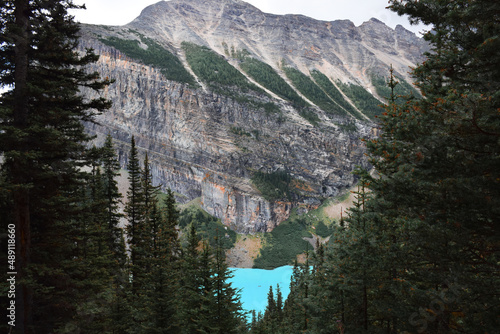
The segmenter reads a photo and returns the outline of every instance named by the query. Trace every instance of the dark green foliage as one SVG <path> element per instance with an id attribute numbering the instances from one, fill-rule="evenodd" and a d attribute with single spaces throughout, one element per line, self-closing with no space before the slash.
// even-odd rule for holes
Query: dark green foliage
<path id="1" fill-rule="evenodd" d="M 292 264 L 298 255 L 303 253 L 313 247 L 306 241 L 302 239 L 305 237 L 311 237 L 311 235 L 308 231 L 310 226 L 305 220 L 298 218 L 298 219 L 283 222 L 266 235 L 266 244 L 261 250 L 259 257 L 254 260 L 254 268 L 270 269 L 285 265 Z"/>
<path id="2" fill-rule="evenodd" d="M 334 85 L 327 76 L 316 70 L 311 71 L 311 75 L 316 82 L 335 103 L 342 107 L 344 111 L 361 120 L 365 118 L 346 100 L 338 89 Z"/>
<path id="3" fill-rule="evenodd" d="M 381 106 L 382 103 L 371 94 L 362 87 L 357 85 L 351 84 L 345 84 L 339 81 L 338 80 L 337 84 L 344 93 L 356 106 L 360 110 L 368 117 L 372 119 L 381 114 L 384 110 Z"/>
<path id="4" fill-rule="evenodd" d="M 127 228 L 128 243 L 130 246 L 130 261 L 132 281 L 132 294 L 138 294 L 140 278 L 144 268 L 141 262 L 144 258 L 143 256 L 146 250 L 145 239 L 146 236 L 143 224 L 147 209 L 144 202 L 144 190 L 141 178 L 142 171 L 139 164 L 138 153 L 133 136 L 131 142 L 131 149 L 129 155 L 127 168 L 129 173 L 128 179 L 129 183 L 129 188 L 127 192 L 127 196 L 128 200 L 125 209 L 128 222 Z"/>
<path id="5" fill-rule="evenodd" d="M 216 238 L 219 234 L 220 238 L 219 243 L 224 249 L 228 249 L 232 248 L 236 240 L 237 234 L 232 230 L 227 228 L 221 223 L 219 219 L 215 218 L 199 208 L 195 207 L 190 207 L 181 212 L 179 220 L 179 227 L 187 232 L 192 224 L 195 228 L 198 235 L 202 238 L 208 241 L 211 247 L 215 247 Z"/>
<path id="6" fill-rule="evenodd" d="M 283 70 L 288 78 L 292 81 L 293 85 L 303 94 L 314 103 L 324 111 L 333 115 L 345 115 L 345 110 L 338 105 L 309 77 L 298 70 L 288 66 L 284 66 Z"/>
<path id="7" fill-rule="evenodd" d="M 496 1 L 444 1 L 390 1 L 392 8 L 402 14 L 410 14 L 413 20 L 433 24 L 433 30 L 424 36 L 434 46 L 426 61 L 412 72 L 425 99 L 399 98 L 396 89 L 398 85 L 392 70 L 388 81 L 388 103 L 380 116 L 381 136 L 367 143 L 371 161 L 377 172 L 376 178 L 364 171 L 356 171 L 361 179 L 354 206 L 333 233 L 326 251 L 318 249 L 313 270 L 309 275 L 293 275 L 293 288 L 287 302 L 298 306 L 290 309 L 285 304 L 285 318 L 293 328 L 289 332 L 307 331 L 313 333 L 347 332 L 352 333 L 478 333 L 495 332 L 499 325 L 499 298 L 498 251 L 500 243 L 498 224 L 500 201 L 499 146 L 500 120 L 498 112 L 500 106 L 498 66 L 499 26 L 491 13 L 500 11 L 500 4 Z M 296 290 L 308 296 L 297 300 Z"/>
<path id="8" fill-rule="evenodd" d="M 284 305 L 283 312 L 283 316 L 284 320 L 282 324 L 282 329 L 283 333 L 295 333 L 306 332 L 309 330 L 318 328 L 311 328 L 310 322 L 311 318 L 311 314 L 308 303 L 308 299 L 310 298 L 310 284 L 309 279 L 311 278 L 309 264 L 300 265 L 295 261 L 290 284 L 290 293 Z"/>
<path id="9" fill-rule="evenodd" d="M 284 200 L 292 200 L 292 191 L 291 187 L 292 177 L 285 171 L 278 171 L 270 173 L 266 173 L 257 171 L 253 174 L 251 179 L 253 183 L 259 190 L 264 198 L 269 201 Z"/>
<path id="10" fill-rule="evenodd" d="M 222 94 L 232 94 L 226 88 L 235 88 L 245 93 L 251 91 L 261 94 L 264 92 L 261 89 L 248 81 L 245 76 L 226 61 L 223 57 L 206 47 L 190 43 L 183 42 L 182 47 L 186 54 L 186 58 L 192 69 L 197 76 L 212 87 L 213 89 Z"/>
<path id="11" fill-rule="evenodd" d="M 239 136 L 244 136 L 251 137 L 251 134 L 248 132 L 239 127 L 231 127 L 230 130 L 233 133 Z"/>
<path id="12" fill-rule="evenodd" d="M 304 109 L 300 109 L 299 112 L 300 116 L 304 118 L 305 120 L 309 121 L 312 125 L 317 126 L 320 121 L 320 119 L 314 110 L 310 108 L 302 108 Z"/>
<path id="13" fill-rule="evenodd" d="M 102 149 L 100 160 L 102 166 L 103 174 L 102 180 L 104 189 L 103 191 L 103 195 L 105 199 L 106 211 L 106 219 L 110 233 L 109 238 L 109 246 L 116 254 L 121 268 L 125 263 L 125 258 L 118 258 L 118 255 L 123 256 L 124 252 L 123 237 L 123 230 L 119 227 L 120 219 L 123 215 L 117 212 L 121 201 L 122 196 L 118 189 L 118 184 L 116 180 L 117 176 L 119 175 L 120 165 L 114 149 L 111 136 L 108 134 Z"/>
<path id="14" fill-rule="evenodd" d="M 261 108 L 264 109 L 265 113 L 268 115 L 275 113 L 280 113 L 280 111 L 279 106 L 272 102 L 261 102 L 254 101 L 250 102 L 257 108 Z"/>
<path id="15" fill-rule="evenodd" d="M 242 61 L 240 64 L 240 68 L 263 86 L 275 93 L 282 98 L 291 102 L 298 107 L 305 107 L 308 105 L 279 75 L 272 67 L 254 58 L 248 57 L 242 57 Z"/>
<path id="16" fill-rule="evenodd" d="M 372 78 L 372 83 L 375 87 L 378 95 L 388 100 L 390 99 L 391 93 L 393 93 L 397 96 L 409 96 L 411 95 L 416 96 L 420 96 L 417 90 L 409 84 L 403 79 L 399 77 L 395 76 L 394 79 L 399 83 L 395 87 L 394 92 L 392 92 L 391 88 L 388 84 L 388 79 L 389 81 L 391 77 L 387 78 L 377 75 L 372 75 L 371 80 Z M 399 102 L 400 100 L 396 100 Z"/>
<path id="17" fill-rule="evenodd" d="M 126 40 L 114 37 L 112 37 L 105 39 L 99 39 L 103 43 L 119 50 L 129 57 L 135 59 L 142 61 L 145 65 L 149 65 L 160 69 L 167 79 L 189 84 L 193 86 L 198 86 L 195 80 L 184 67 L 179 59 L 169 51 L 164 48 L 151 39 L 141 36 L 140 39 L 148 48 L 141 47 L 139 40 Z"/>
<path id="18" fill-rule="evenodd" d="M 97 73 L 88 73 L 85 66 L 98 59 L 90 50 L 81 56 L 75 51 L 78 44 L 78 26 L 65 11 L 76 7 L 69 1 L 2 1 L 0 36 L 1 86 L 10 85 L 14 88 L 0 97 L 0 135 L 2 162 L 0 176 L 0 225 L 3 229 L 0 238 L 3 246 L 8 224 L 16 225 L 16 267 L 9 271 L 16 271 L 16 327 L 9 328 L 5 320 L 0 325 L 2 332 L 31 333 L 180 333 L 179 284 L 182 271 L 179 263 L 180 247 L 176 228 L 178 217 L 172 192 L 167 193 L 164 215 L 160 210 L 157 201 L 157 189 L 153 186 L 147 158 L 143 170 L 139 167 L 137 150 L 133 141 L 129 157 L 130 181 L 126 211 L 130 224 L 127 228 L 131 257 L 127 263 L 123 230 L 118 225 L 121 216 L 118 212 L 120 197 L 115 179 L 119 168 L 110 136 L 102 148 L 89 147 L 88 142 L 91 138 L 84 132 L 83 122 L 91 122 L 96 112 L 104 111 L 110 104 L 104 99 L 85 99 L 78 94 L 83 87 L 99 91 L 110 82 L 99 81 Z M 223 261 L 220 244 L 215 257 L 202 257 L 209 269 L 207 278 L 218 279 L 218 294 L 212 289 L 211 300 L 219 299 L 224 319 L 218 319 L 221 333 L 233 333 L 244 329 L 236 295 L 227 282 L 228 273 Z M 1 288 L 5 293 L 7 281 L 3 270 Z M 0 259 L 7 260 L 6 247 L 1 247 Z M 213 314 L 208 314 L 209 319 L 216 319 Z"/>
<path id="19" fill-rule="evenodd" d="M 100 81 L 97 73 L 89 73 L 85 67 L 98 59 L 90 49 L 82 55 L 75 52 L 78 41 L 78 26 L 67 13 L 67 9 L 79 7 L 68 1 L 40 1 L 2 1 L 0 16 L 0 85 L 13 87 L 0 97 L 0 148 L 3 161 L 1 171 L 4 189 L 8 189 L 8 202 L 10 207 L 1 218 L 16 225 L 16 299 L 16 331 L 58 332 L 63 327 L 79 326 L 92 316 L 93 310 L 101 310 L 106 301 L 106 283 L 110 274 L 102 265 L 108 260 L 104 250 L 96 247 L 103 242 L 97 231 L 96 220 L 102 211 L 87 220 L 82 212 L 92 208 L 93 202 L 85 197 L 84 185 L 94 176 L 80 167 L 92 165 L 85 151 L 90 138 L 84 131 L 82 121 L 91 121 L 96 112 L 104 111 L 111 104 L 103 99 L 84 99 L 80 94 L 80 87 L 86 87 L 99 91 L 110 82 Z M 106 326 L 102 318 L 98 317 L 93 325 L 95 330 Z M 100 191 L 96 176 L 94 194 L 97 198 Z M 90 267 L 93 262 L 100 264 L 97 268 Z"/>
<path id="20" fill-rule="evenodd" d="M 180 308 L 179 313 L 182 333 L 246 333 L 246 325 L 238 293 L 229 282 L 231 275 L 225 262 L 225 255 L 217 236 L 215 240 L 215 248 L 211 248 L 206 240 L 200 242 L 194 224 L 188 226 L 187 243 L 183 249 L 182 276 L 180 282 L 180 294 L 179 298 Z"/>
<path id="21" fill-rule="evenodd" d="M 212 317 L 213 329 L 212 333 L 227 334 L 234 334 L 246 332 L 246 320 L 239 297 L 239 293 L 228 280 L 233 277 L 225 261 L 225 253 L 222 247 L 220 235 L 215 238 L 215 247 L 213 253 L 213 258 L 212 263 L 213 269 L 211 278 L 213 290 L 213 300 L 214 304 L 211 309 Z"/>
<path id="22" fill-rule="evenodd" d="M 333 233 L 333 230 L 331 226 L 327 226 L 322 220 L 320 220 L 315 227 L 314 232 L 317 235 L 323 238 L 325 238 L 329 236 Z"/>
<path id="23" fill-rule="evenodd" d="M 287 333 L 289 332 L 285 329 L 286 325 L 284 322 L 283 307 L 283 301 L 279 285 L 277 285 L 276 290 L 276 298 L 274 295 L 272 286 L 269 287 L 268 297 L 268 301 L 264 315 L 258 319 L 253 315 L 253 319 L 250 333 L 274 333 L 278 334 L 283 333 Z"/>

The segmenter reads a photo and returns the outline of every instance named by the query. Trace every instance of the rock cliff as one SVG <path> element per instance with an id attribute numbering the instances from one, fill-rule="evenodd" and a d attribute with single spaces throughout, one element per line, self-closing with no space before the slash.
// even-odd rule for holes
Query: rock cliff
<path id="1" fill-rule="evenodd" d="M 127 25 L 118 27 L 82 26 L 81 48 L 92 47 L 101 57 L 92 69 L 116 81 L 102 94 L 113 101 L 112 109 L 98 117 L 98 124 L 87 124 L 89 132 L 96 134 L 98 144 L 108 132 L 113 136 L 123 166 L 127 164 L 130 138 L 134 135 L 139 152 L 148 153 L 155 182 L 171 188 L 178 194 L 178 200 L 184 203 L 200 196 L 203 208 L 237 231 L 245 233 L 268 231 L 287 218 L 294 207 L 315 208 L 323 198 L 335 195 L 355 182 L 352 172 L 356 165 L 368 166 L 360 138 L 373 136 L 374 122 L 365 117 L 355 117 L 352 112 L 332 113 L 319 106 L 284 73 L 284 65 L 297 69 L 310 78 L 313 70 L 323 73 L 333 86 L 355 85 L 369 91 L 380 100 L 373 82 L 373 75 L 386 75 L 391 64 L 400 78 L 408 80 L 408 67 L 419 61 L 427 45 L 410 32 L 399 26 L 394 30 L 373 19 L 357 28 L 349 21 L 324 22 L 297 15 L 278 16 L 263 13 L 253 6 L 238 0 L 172 0 L 147 7 L 136 20 Z M 224 87 L 217 89 L 199 74 L 188 60 L 182 41 L 208 47 L 262 90 L 246 92 L 241 95 L 225 94 L 224 90 L 238 91 L 238 87 Z M 267 64 L 308 103 L 307 110 L 314 113 L 316 121 L 304 118 L 304 109 L 251 77 L 240 68 L 241 58 L 235 55 L 242 50 L 251 58 Z M 148 50 L 154 43 L 179 59 L 179 65 L 194 77 L 198 84 L 189 84 L 167 78 L 163 69 L 135 56 L 126 50 L 106 41 L 134 41 L 142 50 Z M 268 202 L 250 178 L 257 171 L 268 173 L 284 170 L 292 177 L 290 196 Z M 341 93 L 343 101 L 331 102 L 344 111 L 353 110 L 363 113 L 345 90 Z M 271 103 L 277 108 L 271 113 L 264 106 Z"/>

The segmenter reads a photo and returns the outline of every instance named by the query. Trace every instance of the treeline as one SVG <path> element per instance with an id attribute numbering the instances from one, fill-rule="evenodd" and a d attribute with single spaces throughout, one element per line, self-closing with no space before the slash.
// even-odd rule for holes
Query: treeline
<path id="1" fill-rule="evenodd" d="M 210 333 L 243 333 L 246 329 L 246 321 L 237 292 L 228 281 L 231 276 L 225 261 L 224 235 L 218 227 L 203 228 L 213 240 L 206 239 L 201 240 L 197 232 L 197 224 L 206 224 L 204 217 L 184 216 L 180 221 L 173 193 L 168 190 L 161 210 L 158 198 L 159 189 L 152 185 L 150 169 L 147 154 L 142 169 L 139 165 L 135 143 L 132 137 L 128 166 L 129 176 L 129 187 L 125 209 L 127 222 L 126 233 L 130 254 L 126 266 L 120 269 L 129 280 L 120 283 L 116 296 L 120 309 L 120 322 L 111 325 L 108 329 L 121 332 L 146 333 L 162 332 L 179 333 L 205 332 Z M 177 228 L 181 224 L 185 224 L 186 233 L 185 242 L 181 244 Z M 115 254 L 114 258 L 123 258 Z"/>
<path id="2" fill-rule="evenodd" d="M 312 70 L 311 75 L 316 82 L 325 92 L 332 100 L 340 106 L 347 112 L 358 119 L 363 120 L 363 116 L 346 100 L 338 89 L 334 85 L 327 76 L 316 70 Z"/>

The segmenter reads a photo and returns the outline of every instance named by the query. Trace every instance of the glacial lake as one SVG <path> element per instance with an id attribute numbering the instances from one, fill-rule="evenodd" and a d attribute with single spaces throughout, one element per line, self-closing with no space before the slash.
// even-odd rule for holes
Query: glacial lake
<path id="1" fill-rule="evenodd" d="M 250 312 L 254 310 L 263 314 L 267 305 L 267 296 L 269 291 L 269 287 L 272 286 L 273 288 L 274 297 L 276 298 L 276 287 L 278 283 L 279 285 L 284 302 L 290 291 L 290 283 L 293 270 L 293 266 L 284 266 L 270 270 L 247 268 L 230 268 L 234 277 L 229 281 L 232 283 L 232 287 L 240 290 L 241 301 L 243 305 L 243 309 Z M 248 318 L 251 318 L 251 314 L 249 314 Z"/>

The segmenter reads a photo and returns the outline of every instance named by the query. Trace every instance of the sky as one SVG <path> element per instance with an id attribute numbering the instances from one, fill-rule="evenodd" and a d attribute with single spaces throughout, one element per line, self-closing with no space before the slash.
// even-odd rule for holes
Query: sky
<path id="1" fill-rule="evenodd" d="M 388 0 L 245 0 L 264 12 L 275 14 L 302 14 L 320 20 L 332 21 L 339 19 L 349 19 L 357 26 L 373 17 L 382 21 L 392 28 L 399 24 L 416 33 L 420 32 L 425 28 L 421 26 L 410 26 L 406 17 L 401 17 L 385 8 L 388 4 Z M 85 4 L 87 9 L 72 12 L 77 21 L 84 23 L 111 25 L 123 25 L 129 23 L 138 16 L 142 10 L 149 5 L 159 2 L 159 0 L 75 0 L 75 4 Z"/>

